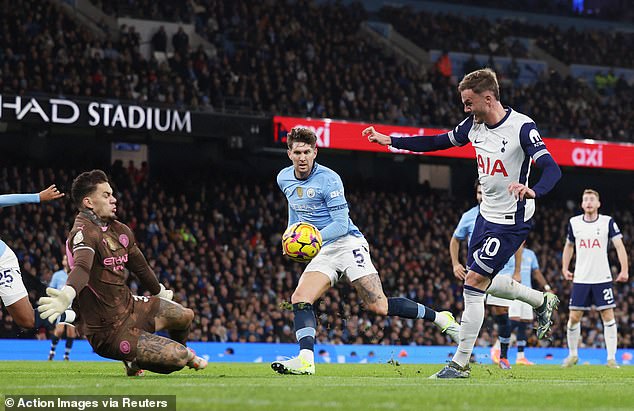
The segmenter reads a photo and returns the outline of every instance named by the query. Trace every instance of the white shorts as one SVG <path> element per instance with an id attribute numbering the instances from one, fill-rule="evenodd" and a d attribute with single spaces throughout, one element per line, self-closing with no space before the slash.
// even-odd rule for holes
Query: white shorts
<path id="1" fill-rule="evenodd" d="M 371 260 L 368 243 L 364 237 L 356 237 L 351 235 L 347 235 L 323 247 L 317 255 L 306 267 L 304 272 L 316 271 L 324 273 L 329 277 L 333 287 L 341 277 L 346 276 L 350 282 L 354 281 L 365 276 L 378 273 Z"/>
<path id="2" fill-rule="evenodd" d="M 7 246 L 4 252 L 0 258 L 0 297 L 5 306 L 9 306 L 13 304 L 24 297 L 29 296 L 23 283 L 17 258 L 13 251 Z"/>
<path id="3" fill-rule="evenodd" d="M 510 300 L 502 298 L 501 298 L 488 294 L 486 296 L 486 305 L 498 306 L 505 307 L 510 307 L 513 301 L 514 300 Z"/>
<path id="4" fill-rule="evenodd" d="M 527 320 L 531 321 L 534 319 L 533 312 L 533 307 L 529 304 L 518 300 L 514 300 L 509 308 L 509 318 L 519 318 L 522 320 Z"/>

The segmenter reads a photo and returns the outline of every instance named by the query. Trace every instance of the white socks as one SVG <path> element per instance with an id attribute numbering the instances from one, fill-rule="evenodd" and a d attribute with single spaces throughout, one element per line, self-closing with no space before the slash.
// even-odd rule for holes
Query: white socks
<path id="1" fill-rule="evenodd" d="M 539 308 L 544 303 L 544 293 L 528 287 L 514 280 L 510 276 L 504 275 L 496 275 L 493 279 L 490 286 L 487 290 L 487 293 L 497 297 L 512 300 L 519 300 L 529 304 L 534 308 Z"/>
<path id="2" fill-rule="evenodd" d="M 462 367 L 468 365 L 474 345 L 479 333 L 484 320 L 484 308 L 485 293 L 470 287 L 466 286 L 463 292 L 465 308 L 461 318 L 461 325 L 459 335 L 459 342 L 458 347 L 452 360 Z"/>
<path id="3" fill-rule="evenodd" d="M 608 322 L 604 322 L 604 336 L 607 352 L 607 360 L 615 360 L 616 353 L 617 347 L 617 325 L 615 319 Z"/>
<path id="4" fill-rule="evenodd" d="M 569 356 L 573 356 L 578 357 L 578 348 L 581 332 L 581 324 L 579 323 L 572 325 L 569 319 L 567 326 L 567 340 L 569 351 Z M 616 332 L 616 326 L 615 329 Z"/>

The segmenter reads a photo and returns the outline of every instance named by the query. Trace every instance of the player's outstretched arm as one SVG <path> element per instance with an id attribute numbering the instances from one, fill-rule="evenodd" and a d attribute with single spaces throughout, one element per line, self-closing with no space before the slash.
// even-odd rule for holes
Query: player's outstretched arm
<path id="1" fill-rule="evenodd" d="M 39 194 L 40 202 L 45 202 L 53 200 L 58 199 L 65 196 L 65 194 L 61 192 L 57 189 L 56 185 L 53 184 L 44 190 L 42 190 Z"/>
<path id="2" fill-rule="evenodd" d="M 394 148 L 403 149 L 415 152 L 426 152 L 446 149 L 454 146 L 447 133 L 433 136 L 419 136 L 399 138 L 400 137 L 390 137 L 375 130 L 373 126 L 371 126 L 362 131 L 362 136 L 367 138 L 370 141 L 384 146 L 389 145 L 393 146 Z"/>

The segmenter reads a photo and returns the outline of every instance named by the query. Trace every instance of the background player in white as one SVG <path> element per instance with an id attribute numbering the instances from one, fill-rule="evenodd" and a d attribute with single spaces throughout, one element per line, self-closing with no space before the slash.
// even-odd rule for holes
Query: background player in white
<path id="1" fill-rule="evenodd" d="M 27 291 L 23 283 L 18 260 L 15 254 L 7 244 L 0 240 L 0 297 L 9 314 L 12 316 L 16 324 L 20 327 L 30 329 L 48 325 L 40 319 L 39 314 L 32 306 L 29 300 Z M 29 203 L 40 203 L 58 199 L 64 196 L 54 185 L 52 185 L 39 193 L 27 194 L 12 194 L 0 195 L 0 207 L 4 207 Z M 64 320 L 71 322 L 74 320 L 74 312 L 69 311 L 62 314 Z"/>
<path id="2" fill-rule="evenodd" d="M 513 300 L 509 308 L 509 315 L 511 322 L 511 331 L 517 328 L 517 342 L 518 350 L 516 360 L 516 364 L 527 365 L 534 365 L 534 363 L 526 359 L 524 351 L 527 343 L 527 328 L 533 323 L 533 310 L 531 306 L 519 300 Z M 541 271 L 537 257 L 533 251 L 523 246 L 521 255 L 520 282 L 521 284 L 532 288 L 532 278 L 533 276 L 542 289 L 548 292 L 552 289 L 547 283 L 546 279 Z"/>
<path id="3" fill-rule="evenodd" d="M 532 119 L 500 103 L 499 87 L 495 73 L 489 69 L 481 69 L 465 75 L 458 87 L 465 111 L 469 116 L 451 132 L 433 136 L 420 136 L 405 138 L 394 138 L 380 133 L 370 126 L 361 133 L 371 142 L 419 152 L 435 151 L 471 143 L 475 150 L 479 179 L 482 185 L 483 198 L 473 235 L 469 242 L 468 271 L 465 279 L 464 292 L 465 309 L 461 319 L 460 340 L 457 351 L 449 365 L 433 376 L 439 378 L 468 378 L 470 374 L 468 362 L 484 318 L 484 303 L 485 291 L 490 286 L 489 292 L 499 297 L 525 301 L 535 308 L 538 314 L 538 338 L 544 338 L 550 330 L 552 312 L 558 305 L 558 299 L 554 294 L 541 292 L 522 286 L 508 277 L 502 277 L 497 281 L 491 281 L 526 238 L 532 227 L 532 218 L 535 208 L 534 199 L 547 193 L 552 189 L 561 176 L 561 171 L 549 153 Z M 532 159 L 543 171 L 540 181 L 531 189 L 527 186 Z"/>
<path id="4" fill-rule="evenodd" d="M 306 267 L 291 298 L 296 336 L 300 346 L 299 356 L 285 361 L 275 361 L 271 365 L 276 372 L 287 374 L 315 374 L 314 345 L 316 333 L 316 320 L 312 304 L 342 277 L 347 277 L 359 295 L 366 309 L 381 315 L 398 316 L 413 319 L 422 318 L 433 322 L 457 342 L 459 326 L 449 312 L 437 312 L 404 297 L 386 298 L 378 273 L 372 262 L 367 241 L 349 217 L 349 210 L 341 178 L 332 170 L 315 162 L 317 153 L 315 132 L 306 128 L 294 128 L 287 135 L 288 155 L 293 164 L 279 172 L 277 179 L 278 185 L 288 200 L 289 212 L 288 225 L 301 221 L 313 224 L 320 230 L 323 241 L 323 248 Z"/>
<path id="5" fill-rule="evenodd" d="M 66 340 L 64 356 L 63 360 L 68 361 L 74 340 L 76 337 L 76 331 L 73 325 L 61 322 L 58 320 L 55 327 L 53 335 L 51 339 L 51 346 L 48 359 L 50 361 L 54 359 L 58 342 L 65 332 L 66 334 Z M 62 261 L 62 268 L 54 273 L 50 282 L 49 287 L 60 290 L 65 286 L 70 268 L 68 264 L 68 260 L 65 254 Z"/>
<path id="6" fill-rule="evenodd" d="M 615 221 L 609 216 L 599 214 L 600 202 L 599 192 L 588 188 L 583 192 L 581 207 L 584 213 L 569 219 L 567 237 L 562 256 L 562 271 L 566 279 L 574 281 L 569 305 L 570 317 L 567 326 L 567 337 L 569 353 L 562 366 L 570 367 L 578 363 L 578 346 L 581 333 L 580 321 L 584 311 L 590 310 L 593 304 L 600 313 L 604 327 L 604 336 L 607 352 L 607 365 L 611 368 L 618 368 L 616 361 L 617 337 L 617 327 L 614 315 L 615 300 L 612 285 L 612 276 L 608 259 L 608 247 L 610 238 L 616 250 L 620 265 L 620 271 L 614 282 L 628 282 L 628 260 L 621 233 Z M 574 252 L 576 252 L 576 261 L 574 273 L 570 271 L 570 263 Z"/>

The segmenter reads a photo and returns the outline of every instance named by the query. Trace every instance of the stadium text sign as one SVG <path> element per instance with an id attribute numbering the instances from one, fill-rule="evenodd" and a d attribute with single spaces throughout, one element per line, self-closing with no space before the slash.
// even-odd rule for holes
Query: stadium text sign
<path id="1" fill-rule="evenodd" d="M 318 137 L 317 146 L 323 148 L 363 151 L 386 152 L 455 158 L 474 159 L 475 153 L 471 145 L 456 147 L 441 151 L 426 153 L 412 153 L 406 150 L 396 149 L 390 146 L 384 147 L 371 143 L 366 139 L 361 137 L 362 130 L 371 125 L 375 126 L 379 132 L 395 137 L 406 137 L 418 135 L 434 135 L 444 133 L 448 129 L 424 128 L 351 122 L 328 119 L 317 119 L 276 116 L 273 119 L 274 127 L 274 142 L 285 142 L 287 132 L 295 127 L 301 126 L 313 129 Z M 545 143 L 549 151 L 560 165 L 625 170 L 634 170 L 634 144 L 622 143 L 616 143 L 593 140 L 575 140 L 544 138 Z"/>
<path id="2" fill-rule="evenodd" d="M 191 112 L 134 105 L 116 104 L 102 101 L 78 102 L 72 100 L 56 98 L 10 97 L 0 95 L 0 120 L 11 120 L 96 127 L 108 127 L 128 129 L 140 129 L 186 133 L 192 133 L 192 117 Z"/>

